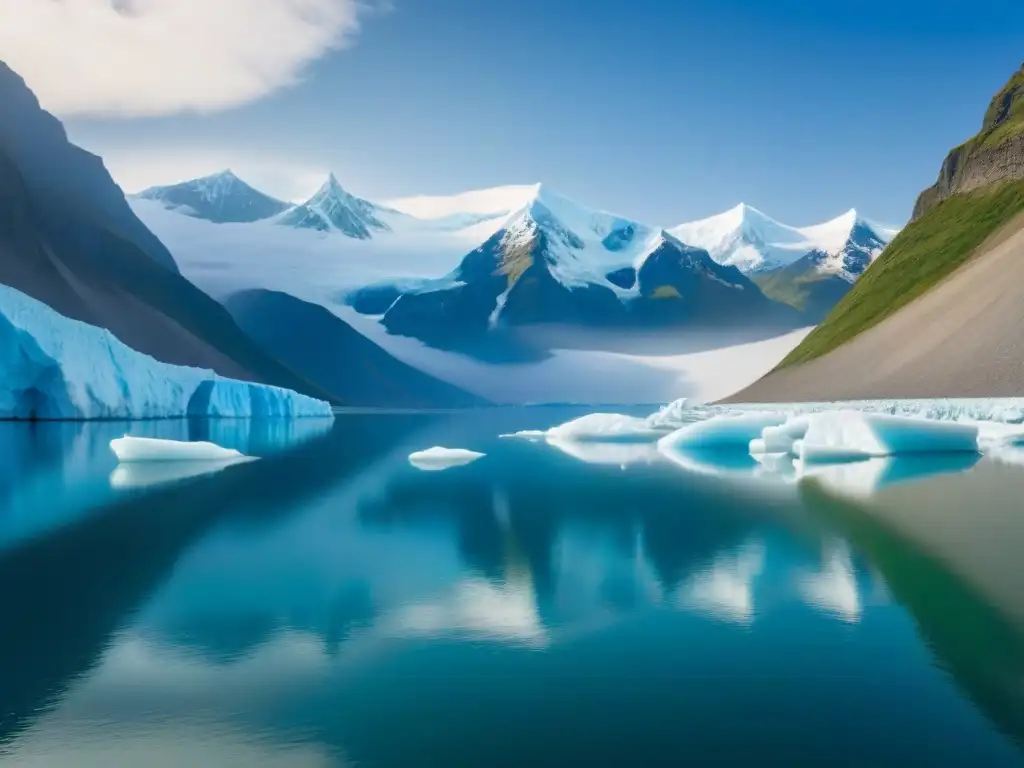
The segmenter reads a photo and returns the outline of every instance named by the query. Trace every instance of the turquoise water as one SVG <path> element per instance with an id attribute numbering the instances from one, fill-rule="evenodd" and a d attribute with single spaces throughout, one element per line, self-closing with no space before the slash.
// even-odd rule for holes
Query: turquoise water
<path id="1" fill-rule="evenodd" d="M 836 495 L 836 484 L 754 483 L 743 458 L 704 457 L 689 468 L 671 464 L 635 446 L 570 451 L 495 437 L 502 432 L 550 427 L 582 412 L 570 409 L 509 409 L 462 414 L 347 414 L 328 426 L 273 430 L 241 422 L 135 425 L 0 425 L 0 608 L 0 763 L 48 766 L 505 766 L 742 764 L 825 765 L 1022 765 L 1024 749 L 1024 469 L 982 461 L 894 462 L 880 468 L 871 494 Z M 260 461 L 189 477 L 118 476 L 105 442 L 125 433 L 211 438 L 265 456 Z M 443 472 L 421 472 L 408 464 L 408 453 L 438 444 L 484 451 L 485 459 Z"/>

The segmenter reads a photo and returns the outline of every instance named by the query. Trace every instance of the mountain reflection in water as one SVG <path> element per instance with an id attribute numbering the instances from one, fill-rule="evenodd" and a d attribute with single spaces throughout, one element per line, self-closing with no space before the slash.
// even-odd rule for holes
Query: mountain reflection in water
<path id="1" fill-rule="evenodd" d="M 843 494 L 826 482 L 777 483 L 769 491 L 745 477 L 695 472 L 656 457 L 496 439 L 499 433 L 550 426 L 567 416 L 547 408 L 462 414 L 342 415 L 331 430 L 259 461 L 121 496 L 0 552 L 4 611 L 0 680 L 0 754 L 17 764 L 74 765 L 145 764 L 248 765 L 458 765 L 673 764 L 703 757 L 745 762 L 775 756 L 790 764 L 858 763 L 1019 764 L 1024 733 L 1024 643 L 1017 585 L 1024 583 L 1022 526 L 1013 504 L 1024 488 L 1024 471 L 985 462 L 944 467 L 889 461 L 869 493 Z M 458 446 L 487 453 L 475 463 L 441 472 L 419 472 L 405 460 L 409 453 L 432 445 Z"/>

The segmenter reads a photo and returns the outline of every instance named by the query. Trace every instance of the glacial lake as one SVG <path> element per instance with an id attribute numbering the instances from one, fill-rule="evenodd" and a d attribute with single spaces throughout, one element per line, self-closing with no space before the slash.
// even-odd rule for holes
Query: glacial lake
<path id="1" fill-rule="evenodd" d="M 636 445 L 565 447 L 498 438 L 501 433 L 550 427 L 594 409 L 524 408 L 429 414 L 343 413 L 331 423 L 256 424 L 242 421 L 0 425 L 0 763 L 21 766 L 310 766 L 641 766 L 722 764 L 1024 766 L 1024 468 L 975 457 L 911 458 L 846 470 L 825 482 L 764 482 L 746 457 L 709 456 L 682 467 Z M 124 434 L 214 440 L 264 458 L 204 475 L 201 468 L 118 468 L 107 442 Z M 408 454 L 438 444 L 486 453 L 475 463 L 433 473 L 409 465 Z"/>

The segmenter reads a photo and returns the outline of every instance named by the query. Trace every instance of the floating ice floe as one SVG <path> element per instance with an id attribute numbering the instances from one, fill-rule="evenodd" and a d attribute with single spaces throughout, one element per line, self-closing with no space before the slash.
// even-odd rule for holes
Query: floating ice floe
<path id="1" fill-rule="evenodd" d="M 485 454 L 464 449 L 455 449 L 436 446 L 428 449 L 411 453 L 408 458 L 411 465 L 421 470 L 428 471 L 438 471 L 471 463 L 484 456 Z"/>
<path id="2" fill-rule="evenodd" d="M 617 414 L 591 414 L 546 430 L 515 433 L 515 437 L 545 442 L 580 460 L 596 463 L 625 465 L 647 459 L 647 450 L 626 453 L 612 449 L 616 446 L 654 448 L 660 455 L 690 472 L 744 479 L 796 482 L 813 476 L 827 485 L 845 489 L 854 495 L 870 495 L 883 486 L 928 474 L 968 468 L 983 455 L 1008 463 L 1024 465 L 1024 397 L 979 400 L 903 400 L 751 405 L 690 405 L 684 400 L 669 404 L 645 419 Z M 861 466 L 818 471 L 815 466 L 827 467 L 861 461 Z M 908 457 L 897 462 L 868 461 L 886 457 Z"/>
<path id="3" fill-rule="evenodd" d="M 222 447 L 213 443 L 200 441 L 192 442 L 163 439 L 125 436 L 110 441 L 110 447 L 120 462 L 182 461 L 201 462 L 234 461 L 247 458 L 237 450 Z"/>
<path id="4" fill-rule="evenodd" d="M 701 449 L 743 448 L 747 450 L 752 440 L 761 436 L 765 428 L 777 426 L 786 421 L 786 415 L 779 413 L 758 413 L 720 414 L 707 419 L 689 424 L 660 439 L 658 445 L 660 451 L 675 451 Z"/>
<path id="5" fill-rule="evenodd" d="M 966 452 L 979 453 L 978 428 L 975 424 L 845 410 L 813 414 L 807 418 L 807 427 L 803 438 L 792 443 L 792 452 L 806 462 L 854 461 L 867 458 L 906 454 Z"/>
<path id="6" fill-rule="evenodd" d="M 545 439 L 582 442 L 649 442 L 664 434 L 665 430 L 650 426 L 647 419 L 612 413 L 595 413 L 586 415 L 546 430 L 528 430 L 500 436 L 536 440 Z"/>
<path id="7" fill-rule="evenodd" d="M 753 455 L 783 453 L 791 453 L 795 441 L 804 439 L 810 422 L 810 416 L 796 416 L 790 418 L 782 425 L 765 427 L 761 433 L 761 437 L 752 440 L 749 444 L 749 452 Z"/>

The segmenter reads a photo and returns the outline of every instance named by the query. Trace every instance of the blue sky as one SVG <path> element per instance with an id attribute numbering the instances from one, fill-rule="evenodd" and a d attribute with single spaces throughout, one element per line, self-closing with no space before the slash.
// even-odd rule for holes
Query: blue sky
<path id="1" fill-rule="evenodd" d="M 320 173 L 332 168 L 347 189 L 371 199 L 541 181 L 582 202 L 663 225 L 709 215 L 745 201 L 788 223 L 806 224 L 837 215 L 851 207 L 884 222 L 903 223 L 918 192 L 933 181 L 946 150 L 976 131 L 987 101 L 1023 60 L 1024 2 L 957 2 L 738 0 L 519 0 L 393 0 L 391 9 L 362 15 L 345 48 L 311 55 L 298 86 L 281 88 L 241 106 L 199 114 L 172 114 L 155 117 L 65 117 L 72 139 L 104 155 L 122 185 L 131 188 L 231 166 L 272 193 L 292 197 L 312 190 Z"/>

